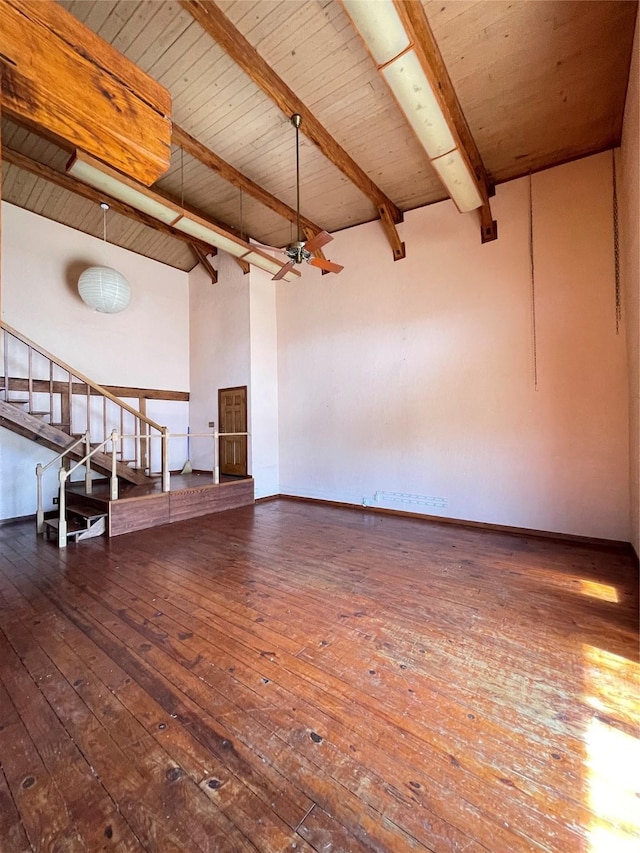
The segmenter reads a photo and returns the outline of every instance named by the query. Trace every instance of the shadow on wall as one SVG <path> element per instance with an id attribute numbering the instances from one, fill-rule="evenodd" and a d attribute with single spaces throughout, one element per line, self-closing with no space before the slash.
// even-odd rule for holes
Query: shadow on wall
<path id="1" fill-rule="evenodd" d="M 67 263 L 64 273 L 64 283 L 67 290 L 78 302 L 82 302 L 78 292 L 78 280 L 81 274 L 88 268 L 96 265 L 95 259 L 77 259 Z"/>

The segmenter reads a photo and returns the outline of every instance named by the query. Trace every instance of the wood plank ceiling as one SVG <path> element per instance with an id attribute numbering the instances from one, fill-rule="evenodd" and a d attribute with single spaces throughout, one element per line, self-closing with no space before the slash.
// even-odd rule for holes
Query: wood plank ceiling
<path id="1" fill-rule="evenodd" d="M 636 0 L 578 1 L 426 0 L 422 3 L 490 179 L 497 183 L 619 144 L 637 4 Z M 217 0 L 217 5 L 379 188 L 404 212 L 446 198 L 446 194 L 338 0 Z M 295 208 L 295 136 L 288 117 L 247 76 L 180 3 L 151 0 L 64 0 L 61 5 L 172 92 L 174 123 L 277 198 Z M 171 166 L 156 187 L 262 242 L 280 246 L 295 238 L 292 224 L 174 145 Z M 376 207 L 305 136 L 301 134 L 301 206 L 303 214 L 324 229 L 334 231 L 377 218 Z M 3 199 L 88 233 L 101 235 L 102 215 L 98 205 L 5 161 Z M 191 249 L 183 242 L 112 212 L 109 219 L 108 240 L 186 271 L 196 263 Z M 62 172 L 69 153 L 4 119 L 2 144 Z"/>

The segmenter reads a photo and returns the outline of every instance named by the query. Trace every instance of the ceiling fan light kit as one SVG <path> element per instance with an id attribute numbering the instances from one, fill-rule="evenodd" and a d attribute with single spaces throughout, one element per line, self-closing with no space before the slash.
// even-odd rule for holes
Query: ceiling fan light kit
<path id="1" fill-rule="evenodd" d="M 440 105 L 438 94 L 432 87 L 415 47 L 407 32 L 393 0 L 342 0 L 345 9 L 368 49 L 380 72 L 427 154 L 440 179 L 460 212 L 467 212 L 482 207 L 483 200 L 467 159 Z"/>
<path id="2" fill-rule="evenodd" d="M 229 232 L 225 232 L 205 219 L 158 195 L 151 190 L 134 182 L 81 151 L 77 151 L 67 166 L 67 172 L 85 183 L 178 230 L 271 273 L 284 269 L 280 262 Z M 301 274 L 296 270 L 288 268 L 282 277 L 289 281 L 294 281 Z"/>

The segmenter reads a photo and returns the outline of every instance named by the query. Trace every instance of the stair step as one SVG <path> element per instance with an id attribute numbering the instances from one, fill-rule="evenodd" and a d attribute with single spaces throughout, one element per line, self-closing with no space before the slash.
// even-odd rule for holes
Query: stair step
<path id="1" fill-rule="evenodd" d="M 87 539 L 102 536 L 106 531 L 106 513 L 101 513 L 89 520 L 87 518 L 85 524 L 81 524 L 79 520 L 74 518 L 67 519 L 67 532 L 66 536 L 67 540 L 74 540 L 77 542 Z M 47 538 L 50 538 L 51 531 L 58 533 L 60 526 L 59 518 L 51 518 L 44 521 Z"/>
<path id="2" fill-rule="evenodd" d="M 67 506 L 67 511 L 68 515 L 73 515 L 84 519 L 87 521 L 93 521 L 106 516 L 107 513 L 95 507 L 85 504 L 81 505 L 73 505 Z"/>
<path id="3" fill-rule="evenodd" d="M 83 531 L 87 527 L 76 519 L 67 519 L 67 536 Z M 44 524 L 47 529 L 47 535 L 49 530 L 58 531 L 60 525 L 58 518 L 54 518 L 50 519 L 45 519 Z"/>

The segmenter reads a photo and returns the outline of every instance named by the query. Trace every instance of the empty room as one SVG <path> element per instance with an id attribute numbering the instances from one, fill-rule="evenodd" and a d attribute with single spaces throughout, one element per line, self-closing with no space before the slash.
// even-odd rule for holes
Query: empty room
<path id="1" fill-rule="evenodd" d="M 640 673 L 638 600 L 640 539 L 640 52 L 635 0 L 0 0 L 1 219 L 0 316 L 0 852 L 157 853 L 406 853 L 636 853 L 640 848 Z"/>

